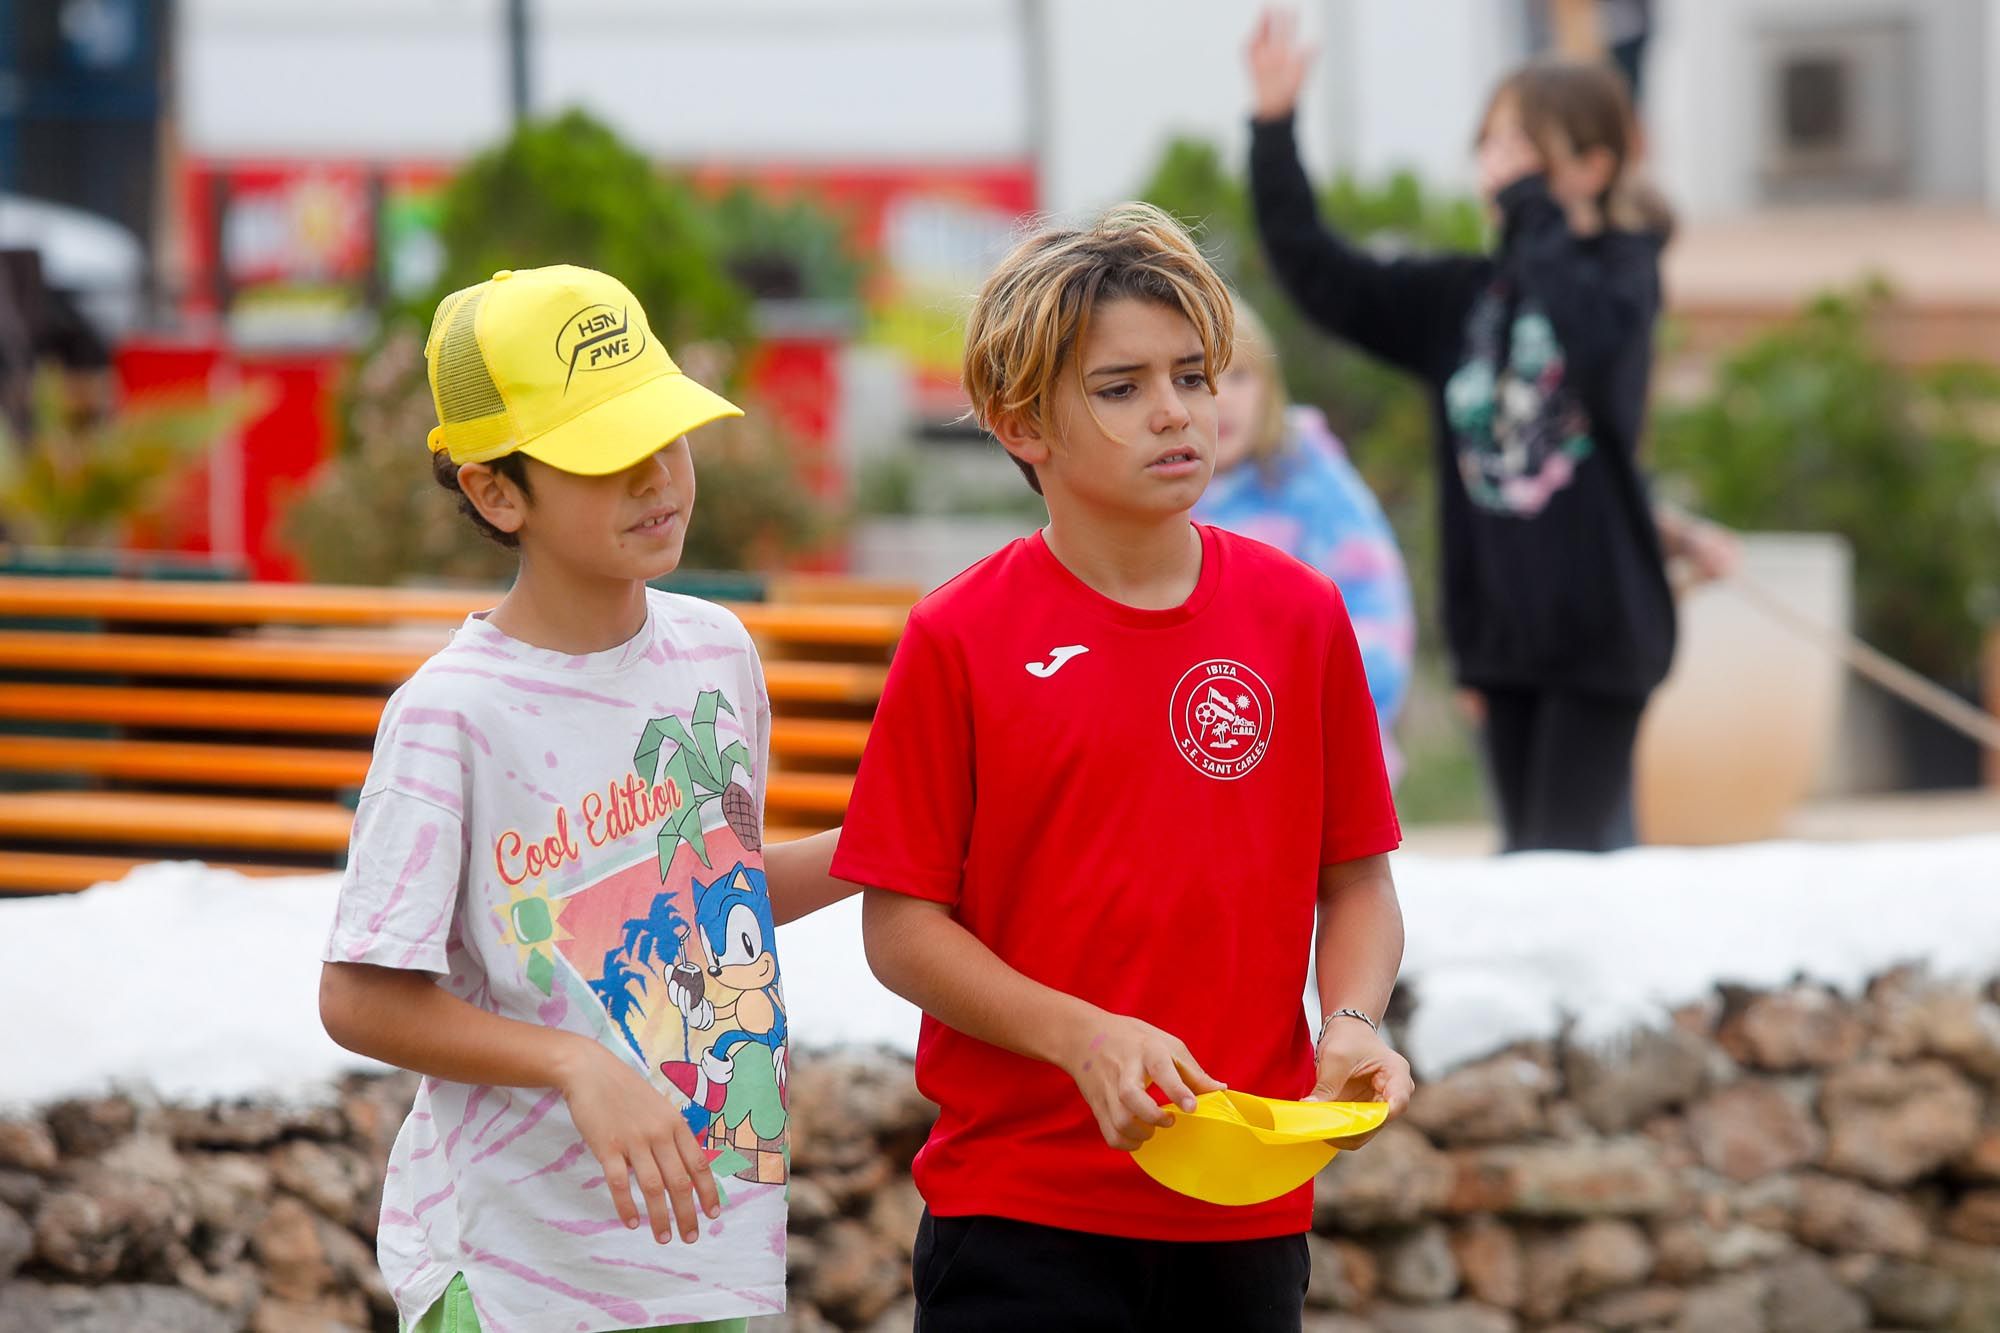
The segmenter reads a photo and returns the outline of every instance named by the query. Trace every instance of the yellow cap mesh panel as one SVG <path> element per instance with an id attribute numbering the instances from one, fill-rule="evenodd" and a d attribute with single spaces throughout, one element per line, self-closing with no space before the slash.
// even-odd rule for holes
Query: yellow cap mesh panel
<path id="1" fill-rule="evenodd" d="M 433 324 L 428 350 L 434 400 L 441 426 L 440 444 L 456 462 L 484 461 L 509 451 L 514 439 L 507 406 L 487 366 L 476 337 L 474 323 L 485 292 L 484 284 L 458 294 L 441 305 Z"/>

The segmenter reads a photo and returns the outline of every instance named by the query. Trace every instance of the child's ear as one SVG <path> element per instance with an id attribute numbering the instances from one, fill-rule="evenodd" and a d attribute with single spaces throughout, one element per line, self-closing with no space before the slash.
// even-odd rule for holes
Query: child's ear
<path id="1" fill-rule="evenodd" d="M 527 499 L 520 489 L 510 480 L 485 464 L 476 462 L 462 465 L 458 472 L 459 488 L 485 520 L 502 532 L 517 533 L 524 524 L 527 512 Z"/>
<path id="2" fill-rule="evenodd" d="M 1051 450 L 1047 435 L 1040 424 L 1021 415 L 1009 414 L 995 419 L 992 432 L 1009 454 L 1032 467 L 1049 461 Z"/>

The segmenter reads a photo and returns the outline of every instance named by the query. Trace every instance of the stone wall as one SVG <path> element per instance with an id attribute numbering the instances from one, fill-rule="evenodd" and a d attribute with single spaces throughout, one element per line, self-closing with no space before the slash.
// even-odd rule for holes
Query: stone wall
<path id="1" fill-rule="evenodd" d="M 1809 987 L 1772 994 L 1731 993 L 1611 1052 L 1559 1040 L 1512 1050 L 1424 1083 L 1406 1121 L 1334 1164 L 1319 1182 L 1309 1329 L 1316 1333 L 1583 1333 L 1854 1333 L 1869 1329 L 2000 1333 L 2000 987 L 1945 986 L 1897 973 L 1852 1002 Z M 0 1330 L 78 1333 L 294 1333 L 395 1327 L 370 1251 L 382 1162 L 411 1090 L 403 1078 L 351 1079 L 329 1105 L 163 1107 L 116 1098 L 73 1101 L 0 1123 Z M 802 1055 L 791 1083 L 796 1126 L 790 1314 L 771 1329 L 908 1329 L 907 1255 L 920 1207 L 906 1169 L 931 1117 L 902 1060 L 887 1055 Z"/>

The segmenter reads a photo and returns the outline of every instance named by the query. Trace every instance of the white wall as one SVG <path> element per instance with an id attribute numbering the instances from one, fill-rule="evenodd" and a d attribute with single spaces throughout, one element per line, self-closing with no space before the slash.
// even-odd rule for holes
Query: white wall
<path id="1" fill-rule="evenodd" d="M 539 109 L 582 103 L 657 156 L 677 160 L 976 161 L 1026 157 L 1034 135 L 1020 0 L 547 0 L 535 0 L 532 84 Z M 184 143 L 195 153 L 459 156 L 504 133 L 508 112 L 503 0 L 183 0 L 180 99 Z M 1176 133 L 1207 136 L 1241 161 L 1250 96 L 1242 49 L 1264 0 L 1042 0 L 1046 139 L 1044 202 L 1055 211 L 1085 210 L 1131 194 Z M 1495 0 L 1306 0 L 1300 8 L 1308 36 L 1323 47 L 1300 121 L 1307 162 L 1321 176 L 1343 161 L 1375 174 L 1410 165 L 1443 182 L 1469 181 L 1468 136 L 1487 87 L 1515 50 L 1513 31 Z"/>
<path id="2" fill-rule="evenodd" d="M 1514 5 L 1485 0 L 1427 0 L 1423 3 L 1384 3 L 1380 0 L 1335 0 L 1347 38 L 1339 73 L 1343 114 L 1349 123 L 1341 136 L 1345 162 L 1369 178 L 1409 167 L 1434 184 L 1469 191 L 1474 188 L 1472 141 L 1488 97 L 1503 73 L 1523 57 L 1523 34 Z"/>
<path id="3" fill-rule="evenodd" d="M 655 156 L 679 160 L 897 162 L 1016 160 L 1026 152 L 1021 50 L 1013 0 L 732 0 L 727 6 L 695 0 L 534 0 L 531 86 L 537 110 L 582 104 Z M 181 8 L 183 69 L 179 90 L 184 141 L 193 153 L 456 156 L 491 142 L 508 126 L 508 75 L 502 0 L 184 0 Z"/>
<path id="4" fill-rule="evenodd" d="M 346 0 L 339 4 L 283 0 L 184 0 L 179 7 L 175 93 L 183 147 L 191 153 L 337 155 L 392 152 L 409 157 L 457 156 L 489 142 L 508 114 L 498 0 Z"/>
<path id="5" fill-rule="evenodd" d="M 1034 136 L 1022 0 L 535 0 L 537 106 L 583 103 L 660 157 L 681 160 L 971 162 L 1026 158 Z M 182 141 L 194 153 L 458 157 L 505 132 L 508 98 L 501 0 L 182 0 Z M 1924 199 L 2000 203 L 2000 59 L 2000 22 L 1988 13 L 1997 0 L 1663 0 L 1648 87 L 1657 173 L 1691 217 L 1736 213 L 1755 204 L 1762 107 L 1755 34 L 1772 22 L 1904 14 L 1919 22 L 1915 182 Z M 1241 51 L 1261 0 L 1040 0 L 1046 30 L 1044 203 L 1061 212 L 1093 207 L 1130 194 L 1176 132 L 1207 136 L 1241 161 L 1249 96 Z M 1323 48 L 1300 120 L 1308 166 L 1322 178 L 1339 162 L 1373 177 L 1407 165 L 1441 187 L 1470 188 L 1472 125 L 1495 78 L 1521 54 L 1518 0 L 1300 0 L 1305 25 Z"/>
<path id="6" fill-rule="evenodd" d="M 1760 33 L 1777 24 L 1830 24 L 1853 19 L 1903 18 L 1912 23 L 1915 98 L 1911 110 L 1916 154 L 1910 165 L 1912 196 L 1925 202 L 1978 203 L 1989 190 L 1990 125 L 2000 124 L 2000 101 L 1992 100 L 1985 68 L 2000 69 L 1988 56 L 1993 41 L 1986 0 L 1665 0 L 1654 45 L 1648 111 L 1660 179 L 1676 203 L 1690 217 L 1736 214 L 1757 206 L 1761 195 L 1758 173 L 1767 109 L 1760 65 Z"/>

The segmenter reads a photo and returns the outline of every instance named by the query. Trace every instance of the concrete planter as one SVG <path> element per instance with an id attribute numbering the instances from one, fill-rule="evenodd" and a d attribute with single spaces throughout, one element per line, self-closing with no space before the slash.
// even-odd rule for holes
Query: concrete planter
<path id="1" fill-rule="evenodd" d="M 1833 751 L 1840 723 L 1845 668 L 1824 648 L 1777 622 L 1728 584 L 1703 587 L 1681 599 L 1681 643 L 1672 673 L 1646 713 L 1635 761 L 1640 834 L 1647 843 L 1706 844 L 1760 840 L 1780 834 L 1787 816 L 1815 786 Z M 1816 622 L 1843 631 L 1851 621 L 1851 554 L 1845 542 L 1834 536 L 1803 534 L 1748 534 L 1743 540 L 1742 576 Z"/>

